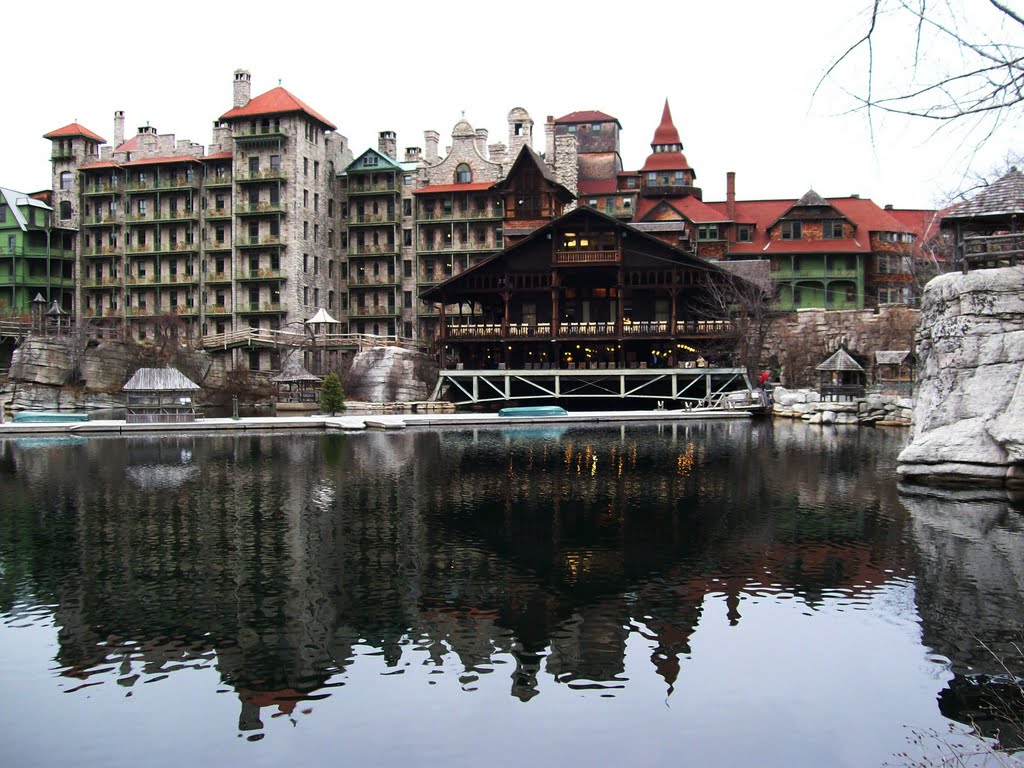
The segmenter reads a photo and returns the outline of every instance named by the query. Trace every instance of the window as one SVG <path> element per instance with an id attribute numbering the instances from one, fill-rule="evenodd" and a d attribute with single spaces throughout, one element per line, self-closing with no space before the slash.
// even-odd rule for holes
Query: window
<path id="1" fill-rule="evenodd" d="M 60 216 L 61 220 L 67 220 L 72 218 L 72 205 L 70 201 L 62 201 L 60 204 Z"/>
<path id="2" fill-rule="evenodd" d="M 226 200 L 224 195 L 218 194 L 215 198 L 215 210 L 220 211 L 225 209 Z"/>
<path id="3" fill-rule="evenodd" d="M 304 157 L 303 160 L 303 168 L 304 176 L 308 176 L 309 166 L 309 162 L 308 158 Z"/>
<path id="4" fill-rule="evenodd" d="M 363 167 L 376 167 L 378 164 L 378 156 L 371 154 L 367 154 L 363 159 Z"/>
<path id="5" fill-rule="evenodd" d="M 403 229 L 403 246 L 412 246 L 412 229 Z"/>
<path id="6" fill-rule="evenodd" d="M 303 287 L 303 304 L 308 306 L 309 300 L 309 287 Z"/>
<path id="7" fill-rule="evenodd" d="M 60 175 L 60 190 L 71 190 L 73 185 L 73 174 L 69 171 L 63 171 Z"/>
<path id="8" fill-rule="evenodd" d="M 715 240 L 719 239 L 719 226 L 715 224 L 698 225 L 698 240 Z"/>
<path id="9" fill-rule="evenodd" d="M 742 224 L 737 226 L 736 231 L 736 242 L 752 242 L 753 229 L 752 225 Z"/>
<path id="10" fill-rule="evenodd" d="M 468 164 L 462 163 L 457 166 L 455 174 L 455 183 L 468 183 L 472 182 L 472 170 Z"/>
<path id="11" fill-rule="evenodd" d="M 308 274 L 309 261 L 309 257 L 308 253 L 303 253 L 303 272 Z"/>
<path id="12" fill-rule="evenodd" d="M 320 271 L 320 256 L 314 256 L 313 271 L 314 275 L 318 275 Z"/>
<path id="13" fill-rule="evenodd" d="M 314 161 L 314 178 L 316 181 L 319 177 L 319 163 L 318 161 Z"/>
<path id="14" fill-rule="evenodd" d="M 304 208 L 308 208 L 309 196 L 308 190 L 303 190 L 303 206 Z"/>
<path id="15" fill-rule="evenodd" d="M 334 200 L 329 198 L 328 203 L 328 216 L 333 218 L 334 214 Z"/>
<path id="16" fill-rule="evenodd" d="M 823 239 L 841 239 L 843 236 L 843 230 L 842 221 L 836 220 L 827 220 L 823 222 Z"/>
<path id="17" fill-rule="evenodd" d="M 260 158 L 257 156 L 253 156 L 249 158 L 249 170 L 250 174 L 258 174 L 260 167 Z"/>
<path id="18" fill-rule="evenodd" d="M 333 290 L 328 290 L 328 309 L 334 309 L 334 298 L 335 294 Z"/>
<path id="19" fill-rule="evenodd" d="M 403 291 L 403 306 L 408 309 L 412 308 L 412 291 Z"/>
<path id="20" fill-rule="evenodd" d="M 304 221 L 303 224 L 303 239 L 308 239 L 308 221 Z"/>
<path id="21" fill-rule="evenodd" d="M 797 240 L 802 239 L 802 222 L 798 221 L 784 221 L 781 225 L 781 237 L 785 240 Z"/>
<path id="22" fill-rule="evenodd" d="M 315 192 L 314 197 L 314 212 L 318 212 L 319 210 L 319 194 Z"/>

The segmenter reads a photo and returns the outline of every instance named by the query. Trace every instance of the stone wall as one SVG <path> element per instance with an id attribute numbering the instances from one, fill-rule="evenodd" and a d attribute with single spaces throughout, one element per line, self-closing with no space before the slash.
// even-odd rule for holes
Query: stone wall
<path id="1" fill-rule="evenodd" d="M 870 394 L 852 401 L 822 401 L 817 391 L 808 389 L 789 389 L 778 387 L 772 391 L 774 417 L 801 419 L 812 424 L 840 424 L 874 426 L 910 426 L 913 404 L 912 399 L 894 395 Z"/>
<path id="2" fill-rule="evenodd" d="M 375 403 L 414 402 L 429 399 L 437 380 L 438 372 L 436 361 L 424 354 L 396 347 L 379 347 L 357 352 L 345 380 L 346 395 L 348 399 Z"/>
<path id="3" fill-rule="evenodd" d="M 780 381 L 788 387 L 817 386 L 819 377 L 814 368 L 842 345 L 868 370 L 873 362 L 875 350 L 911 349 L 914 332 L 920 315 L 918 310 L 900 306 L 893 306 L 870 310 L 827 311 L 820 309 L 798 310 L 777 321 L 769 332 L 763 355 L 763 360 L 770 360 L 773 374 L 778 375 L 781 368 Z"/>
<path id="4" fill-rule="evenodd" d="M 912 442 L 900 455 L 899 473 L 906 479 L 919 482 L 1024 484 L 1024 266 L 979 270 L 964 275 L 955 273 L 940 276 L 929 282 L 924 291 L 918 344 L 919 366 Z"/>

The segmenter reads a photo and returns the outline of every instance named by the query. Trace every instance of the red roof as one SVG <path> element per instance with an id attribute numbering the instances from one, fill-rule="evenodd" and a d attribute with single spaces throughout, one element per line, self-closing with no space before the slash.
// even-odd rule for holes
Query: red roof
<path id="1" fill-rule="evenodd" d="M 122 167 L 143 165 L 174 163 L 191 162 L 198 162 L 201 158 L 194 156 L 166 156 L 160 157 L 142 158 L 122 163 Z"/>
<path id="2" fill-rule="evenodd" d="M 621 126 L 617 118 L 597 110 L 585 110 L 573 112 L 556 119 L 554 123 L 565 124 L 594 123 L 613 122 Z"/>
<path id="3" fill-rule="evenodd" d="M 704 203 L 692 195 L 678 197 L 670 197 L 652 198 L 642 197 L 638 200 L 635 212 L 634 221 L 642 221 L 663 202 L 668 204 L 689 220 L 695 223 L 717 223 L 729 221 L 724 213 Z"/>
<path id="4" fill-rule="evenodd" d="M 137 133 L 135 136 L 123 142 L 114 149 L 115 152 L 125 152 L 136 151 L 138 148 L 138 143 L 139 137 Z"/>
<path id="5" fill-rule="evenodd" d="M 619 191 L 615 180 L 591 180 L 587 181 L 579 181 L 577 186 L 579 195 L 591 195 L 615 193 Z"/>
<path id="6" fill-rule="evenodd" d="M 229 159 L 233 158 L 233 153 L 230 151 L 225 151 L 198 158 L 204 161 L 214 160 Z"/>
<path id="7" fill-rule="evenodd" d="M 284 88 L 279 86 L 250 100 L 245 106 L 233 108 L 221 116 L 220 120 L 230 120 L 239 118 L 299 112 L 305 113 L 319 121 L 330 130 L 336 130 L 336 126 L 303 102 Z"/>
<path id="8" fill-rule="evenodd" d="M 119 164 L 111 161 L 99 161 L 79 166 L 79 170 L 82 171 L 96 169 L 114 168 L 119 167 Z"/>
<path id="9" fill-rule="evenodd" d="M 920 241 L 928 240 L 938 234 L 942 218 L 945 211 L 926 209 L 888 209 L 886 212 L 917 235 Z"/>
<path id="10" fill-rule="evenodd" d="M 45 134 L 43 138 L 50 139 L 79 136 L 83 136 L 100 143 L 106 143 L 105 139 L 76 122 L 73 123 Z"/>
<path id="11" fill-rule="evenodd" d="M 655 132 L 652 145 L 681 144 L 679 134 L 673 122 L 668 101 L 666 98 L 663 110 L 661 122 Z"/>
<path id="12" fill-rule="evenodd" d="M 494 186 L 494 182 L 476 182 L 469 183 L 428 186 L 414 191 L 414 195 L 460 192 L 480 191 L 487 190 Z"/>
<path id="13" fill-rule="evenodd" d="M 671 152 L 659 152 L 651 153 L 646 160 L 644 165 L 640 170 L 641 173 L 653 171 L 693 170 L 686 159 L 682 152 L 677 151 Z"/>

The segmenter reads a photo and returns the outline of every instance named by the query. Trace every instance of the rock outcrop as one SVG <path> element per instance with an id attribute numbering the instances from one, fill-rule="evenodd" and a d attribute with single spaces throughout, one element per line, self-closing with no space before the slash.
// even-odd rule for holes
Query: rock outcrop
<path id="1" fill-rule="evenodd" d="M 919 369 L 911 441 L 900 455 L 899 473 L 906 480 L 933 483 L 963 483 L 1024 484 L 1024 266 L 942 275 L 925 286 L 918 339 Z"/>
<path id="2" fill-rule="evenodd" d="M 346 379 L 346 394 L 349 399 L 377 403 L 410 402 L 427 400 L 432 393 L 438 374 L 436 362 L 427 355 L 397 347 L 378 347 L 357 352 Z"/>
<path id="3" fill-rule="evenodd" d="M 806 389 L 789 389 L 778 387 L 773 390 L 773 415 L 777 417 L 800 419 L 812 424 L 851 424 L 873 426 L 877 425 L 910 426 L 913 400 L 897 395 L 869 394 L 854 401 L 822 401 L 817 391 Z"/>

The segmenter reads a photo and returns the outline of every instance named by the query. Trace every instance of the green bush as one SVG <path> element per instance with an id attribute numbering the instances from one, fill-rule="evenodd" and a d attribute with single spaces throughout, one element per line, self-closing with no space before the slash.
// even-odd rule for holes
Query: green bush
<path id="1" fill-rule="evenodd" d="M 345 410 L 345 394 L 339 378 L 336 373 L 330 372 L 325 377 L 320 392 L 320 405 L 321 411 L 334 415 Z"/>

